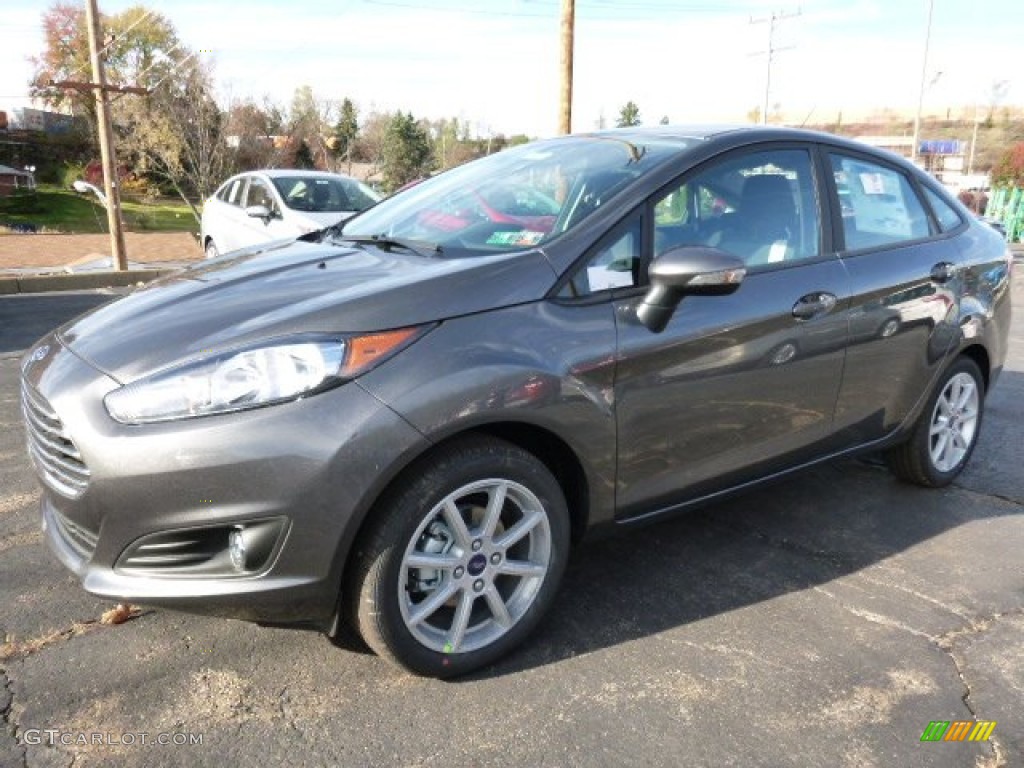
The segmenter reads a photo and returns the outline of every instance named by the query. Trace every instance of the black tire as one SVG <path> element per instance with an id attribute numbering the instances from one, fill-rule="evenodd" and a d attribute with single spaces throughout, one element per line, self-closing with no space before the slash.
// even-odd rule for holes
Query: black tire
<path id="1" fill-rule="evenodd" d="M 891 471 L 903 481 L 923 486 L 935 488 L 947 485 L 957 477 L 969 460 L 979 437 L 983 417 L 985 392 L 983 377 L 976 363 L 968 357 L 960 357 L 945 371 L 928 400 L 908 439 L 886 452 L 886 460 Z M 957 392 L 957 387 L 967 388 L 969 381 L 973 381 L 973 394 L 963 391 L 970 401 L 963 409 L 957 408 L 952 415 L 953 421 L 943 411 L 941 403 L 948 404 Z M 943 440 L 951 440 L 954 432 L 960 433 L 960 440 L 949 444 L 949 455 L 942 454 Z"/>
<path id="2" fill-rule="evenodd" d="M 205 256 L 207 259 L 211 259 L 215 258 L 220 255 L 217 247 L 215 243 L 212 239 L 208 239 L 205 246 L 204 251 Z"/>
<path id="3" fill-rule="evenodd" d="M 416 674 L 444 678 L 466 674 L 500 658 L 517 646 L 534 628 L 551 605 L 566 567 L 570 537 L 569 515 L 563 492 L 551 472 L 535 457 L 511 443 L 475 435 L 444 446 L 409 468 L 371 514 L 376 518 L 357 545 L 345 585 L 343 615 L 378 655 Z M 465 527 L 458 532 L 454 517 L 454 508 Z M 429 567 L 423 562 L 435 563 L 437 558 L 445 559 L 445 566 Z M 488 526 L 488 509 L 494 509 L 493 523 Z"/>

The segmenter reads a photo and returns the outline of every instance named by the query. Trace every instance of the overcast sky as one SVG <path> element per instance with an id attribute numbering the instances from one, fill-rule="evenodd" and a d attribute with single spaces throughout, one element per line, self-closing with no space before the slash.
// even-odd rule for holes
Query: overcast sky
<path id="1" fill-rule="evenodd" d="M 403 109 L 423 118 L 459 116 L 480 133 L 551 135 L 557 127 L 560 0 L 177 0 L 143 3 L 166 14 L 189 47 L 211 51 L 220 99 L 267 96 L 286 107 L 296 86 L 309 84 L 320 99 L 352 98 L 362 111 Z M 593 129 L 603 114 L 610 126 L 627 99 L 638 103 L 643 122 L 741 121 L 764 100 L 765 59 L 769 25 L 750 21 L 784 10 L 801 14 L 777 23 L 771 101 L 789 116 L 809 116 L 810 121 L 834 121 L 840 109 L 849 117 L 874 107 L 912 111 L 918 100 L 929 0 L 805 0 L 787 7 L 774 0 L 577 0 L 574 130 Z M 994 81 L 1010 81 L 1004 104 L 1024 105 L 1024 16 L 1020 0 L 935 0 L 924 109 L 931 114 L 989 101 Z M 47 0 L 0 0 L 0 110 L 24 105 L 31 68 L 26 58 L 42 48 L 41 16 L 52 3 Z M 113 14 L 137 4 L 128 0 L 100 0 L 101 11 Z"/>

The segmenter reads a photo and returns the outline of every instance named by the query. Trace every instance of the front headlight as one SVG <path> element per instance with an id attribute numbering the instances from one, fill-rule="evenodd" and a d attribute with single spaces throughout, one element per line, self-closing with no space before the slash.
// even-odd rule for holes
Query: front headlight
<path id="1" fill-rule="evenodd" d="M 422 329 L 411 328 L 348 338 L 301 337 L 296 339 L 280 339 L 257 346 L 231 350 L 182 364 L 129 384 L 107 394 L 104 403 L 108 412 L 116 421 L 129 425 L 181 419 L 244 410 L 292 400 L 330 388 L 367 370 L 412 341 Z"/>

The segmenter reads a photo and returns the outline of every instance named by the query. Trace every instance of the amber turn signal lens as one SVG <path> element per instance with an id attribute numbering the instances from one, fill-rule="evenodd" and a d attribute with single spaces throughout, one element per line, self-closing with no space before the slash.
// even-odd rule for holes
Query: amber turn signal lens
<path id="1" fill-rule="evenodd" d="M 347 340 L 348 352 L 342 373 L 345 378 L 356 376 L 372 366 L 383 358 L 395 351 L 409 340 L 421 329 L 417 328 L 405 328 L 384 332 L 355 337 Z"/>

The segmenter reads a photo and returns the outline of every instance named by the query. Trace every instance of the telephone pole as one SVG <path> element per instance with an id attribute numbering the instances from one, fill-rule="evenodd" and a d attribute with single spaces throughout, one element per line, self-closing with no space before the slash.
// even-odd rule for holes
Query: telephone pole
<path id="1" fill-rule="evenodd" d="M 918 102 L 914 120 L 911 159 L 913 163 L 917 161 L 919 153 L 921 122 L 921 117 L 926 86 L 927 73 L 931 31 L 934 7 L 934 0 L 929 0 L 928 14 L 924 46 Z"/>
<path id="2" fill-rule="evenodd" d="M 104 180 L 104 189 L 107 200 L 107 214 L 113 260 L 118 271 L 125 271 L 127 267 L 126 251 L 122 223 L 120 198 L 110 110 L 109 93 L 101 50 L 103 44 L 98 10 L 96 0 L 86 0 L 86 15 L 93 79 L 92 87 L 96 98 L 98 129 Z"/>
<path id="3" fill-rule="evenodd" d="M 574 15 L 575 0 L 562 0 L 561 27 L 561 85 L 560 94 L 559 125 L 558 130 L 560 134 L 571 134 L 571 122 L 573 78 Z"/>
<path id="4" fill-rule="evenodd" d="M 769 27 L 766 51 L 760 52 L 766 54 L 766 69 L 764 95 L 760 123 L 763 125 L 767 124 L 767 119 L 771 86 L 772 67 L 774 54 L 780 51 L 791 50 L 794 46 L 774 47 L 774 33 L 778 22 L 801 15 L 799 8 L 795 13 L 782 12 L 778 13 L 772 12 L 769 17 L 755 19 L 751 17 L 750 24 L 768 23 Z"/>

